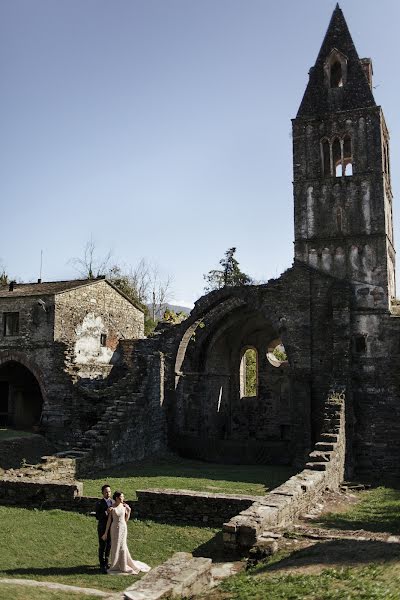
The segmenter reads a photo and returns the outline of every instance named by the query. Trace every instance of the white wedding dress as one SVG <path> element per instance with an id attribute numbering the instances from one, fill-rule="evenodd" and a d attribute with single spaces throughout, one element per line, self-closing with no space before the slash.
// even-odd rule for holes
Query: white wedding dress
<path id="1" fill-rule="evenodd" d="M 108 570 L 108 574 L 138 574 L 140 571 L 147 572 L 151 569 L 148 565 L 140 561 L 133 560 L 129 552 L 127 544 L 127 524 L 125 520 L 125 507 L 121 503 L 112 509 L 112 520 L 110 529 L 111 541 L 110 567 Z"/>

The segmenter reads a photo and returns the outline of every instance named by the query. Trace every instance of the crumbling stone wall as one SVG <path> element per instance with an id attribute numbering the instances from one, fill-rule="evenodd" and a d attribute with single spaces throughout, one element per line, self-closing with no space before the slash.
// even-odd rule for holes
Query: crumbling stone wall
<path id="1" fill-rule="evenodd" d="M 160 346 L 165 356 L 165 394 L 169 426 L 169 445 L 184 455 L 209 460 L 230 462 L 302 464 L 322 428 L 324 402 L 331 379 L 334 351 L 334 328 L 338 329 L 336 334 L 345 346 L 350 334 L 347 329 L 343 331 L 333 322 L 332 293 L 337 280 L 297 263 L 278 279 L 261 286 L 249 286 L 219 290 L 200 298 L 187 321 L 160 335 Z M 259 384 L 257 397 L 241 397 L 239 377 L 241 349 L 249 346 L 256 347 L 259 358 Z M 271 366 L 266 356 L 269 343 L 277 337 L 283 341 L 288 357 L 288 364 L 278 368 Z"/>
<path id="2" fill-rule="evenodd" d="M 344 477 L 346 449 L 344 391 L 331 394 L 325 403 L 324 422 L 324 430 L 310 455 L 305 469 L 274 490 L 223 525 L 223 539 L 226 550 L 236 552 L 247 549 L 255 544 L 259 535 L 266 530 L 289 525 L 302 513 L 310 509 L 316 502 L 319 496 L 327 489 L 337 489 Z"/>
<path id="3" fill-rule="evenodd" d="M 105 279 L 93 285 L 83 286 L 57 294 L 55 298 L 54 340 L 63 343 L 71 350 L 68 356 L 69 368 L 76 378 L 85 379 L 101 378 L 110 374 L 113 365 L 119 363 L 120 357 L 118 349 L 119 340 L 144 338 L 144 313 L 118 292 Z M 101 345 L 101 335 L 105 336 L 104 345 Z"/>

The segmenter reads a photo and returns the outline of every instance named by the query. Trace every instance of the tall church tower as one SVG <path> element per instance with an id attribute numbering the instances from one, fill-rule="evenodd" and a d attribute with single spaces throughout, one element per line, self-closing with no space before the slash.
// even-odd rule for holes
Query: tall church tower
<path id="1" fill-rule="evenodd" d="M 392 204 L 389 153 L 389 135 L 381 108 L 376 105 L 372 92 L 372 60 L 359 58 L 341 10 L 337 4 L 315 64 L 310 71 L 308 84 L 297 115 L 293 122 L 294 197 L 295 227 L 295 259 L 336 276 L 367 287 L 385 303 L 395 296 L 395 253 L 393 245 Z"/>

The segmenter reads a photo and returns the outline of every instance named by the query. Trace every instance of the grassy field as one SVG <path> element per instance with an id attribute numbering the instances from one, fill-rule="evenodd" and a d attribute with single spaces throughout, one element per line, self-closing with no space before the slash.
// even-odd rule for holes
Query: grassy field
<path id="1" fill-rule="evenodd" d="M 331 528 L 353 530 L 363 529 L 374 532 L 388 532 L 394 534 L 400 534 L 400 489 L 389 488 L 385 487 L 380 487 L 360 493 L 360 502 L 353 506 L 345 513 L 329 514 L 318 521 L 322 526 Z"/>
<path id="2" fill-rule="evenodd" d="M 11 577 L 53 581 L 66 584 L 109 590 L 123 590 L 135 580 L 136 576 L 126 576 L 122 577 L 100 574 L 97 563 L 97 539 L 96 522 L 94 518 L 78 514 L 59 511 L 42 511 L 0 507 L 1 538 L 0 551 L 0 577 Z M 201 528 L 158 524 L 147 521 L 140 522 L 134 520 L 128 522 L 128 543 L 132 556 L 153 566 L 159 564 L 178 551 L 193 551 L 197 549 L 200 556 L 212 552 L 216 530 L 209 528 Z"/>
<path id="3" fill-rule="evenodd" d="M 77 600 L 99 600 L 99 596 L 76 594 L 69 591 L 65 592 L 58 590 L 50 590 L 42 588 L 26 587 L 22 585 L 2 584 L 0 582 L 0 597 L 3 600 Z"/>
<path id="4" fill-rule="evenodd" d="M 128 499 L 136 499 L 136 489 L 160 488 L 181 489 L 219 493 L 253 495 L 262 495 L 285 481 L 295 472 L 291 467 L 258 465 L 225 465 L 208 463 L 171 456 L 164 460 L 151 461 L 129 464 L 96 473 L 94 479 L 84 479 L 84 495 L 97 496 L 103 483 L 107 481 L 113 490 L 122 490 Z"/>
<path id="5" fill-rule="evenodd" d="M 13 429 L 1 428 L 0 429 L 0 441 L 16 438 L 26 437 L 30 437 L 35 434 L 32 432 L 27 432 Z"/>
<path id="6" fill-rule="evenodd" d="M 310 545 L 309 541 L 294 539 L 292 549 L 279 551 L 270 561 L 261 563 L 253 569 L 226 580 L 206 598 L 210 600 L 316 600 L 400 600 L 400 544 L 393 543 L 389 544 L 381 540 L 358 539 L 362 534 L 356 534 L 354 539 L 322 541 Z M 400 489 L 380 487 L 359 494 L 359 502 L 344 512 L 327 514 L 314 524 L 320 527 L 345 530 L 349 533 L 362 529 L 372 532 L 386 532 L 394 535 L 400 533 Z"/>

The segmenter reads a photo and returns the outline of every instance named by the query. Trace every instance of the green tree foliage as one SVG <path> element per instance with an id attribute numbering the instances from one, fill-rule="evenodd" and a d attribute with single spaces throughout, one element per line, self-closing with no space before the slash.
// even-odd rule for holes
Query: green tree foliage
<path id="1" fill-rule="evenodd" d="M 279 345 L 274 348 L 273 353 L 276 359 L 282 362 L 287 361 L 287 356 L 286 352 L 282 349 L 284 347 L 281 345 Z"/>
<path id="2" fill-rule="evenodd" d="M 245 353 L 243 357 L 244 362 L 245 380 L 245 387 L 244 392 L 246 397 L 251 397 L 257 395 L 257 355 L 256 350 L 252 348 L 248 348 Z"/>
<path id="3" fill-rule="evenodd" d="M 252 283 L 252 278 L 240 270 L 238 261 L 235 259 L 236 248 L 232 247 L 227 250 L 223 259 L 220 260 L 221 269 L 210 270 L 204 277 L 206 282 L 205 291 L 207 292 L 225 287 L 248 285 Z"/>
<path id="4" fill-rule="evenodd" d="M 7 274 L 5 270 L 6 269 L 3 269 L 0 274 L 0 286 L 8 285 L 9 281 L 8 275 Z"/>
<path id="5" fill-rule="evenodd" d="M 178 324 L 185 320 L 187 318 L 187 314 L 186 314 L 182 311 L 176 313 L 174 310 L 167 308 L 164 313 L 162 321 L 170 323 L 173 324 Z"/>

